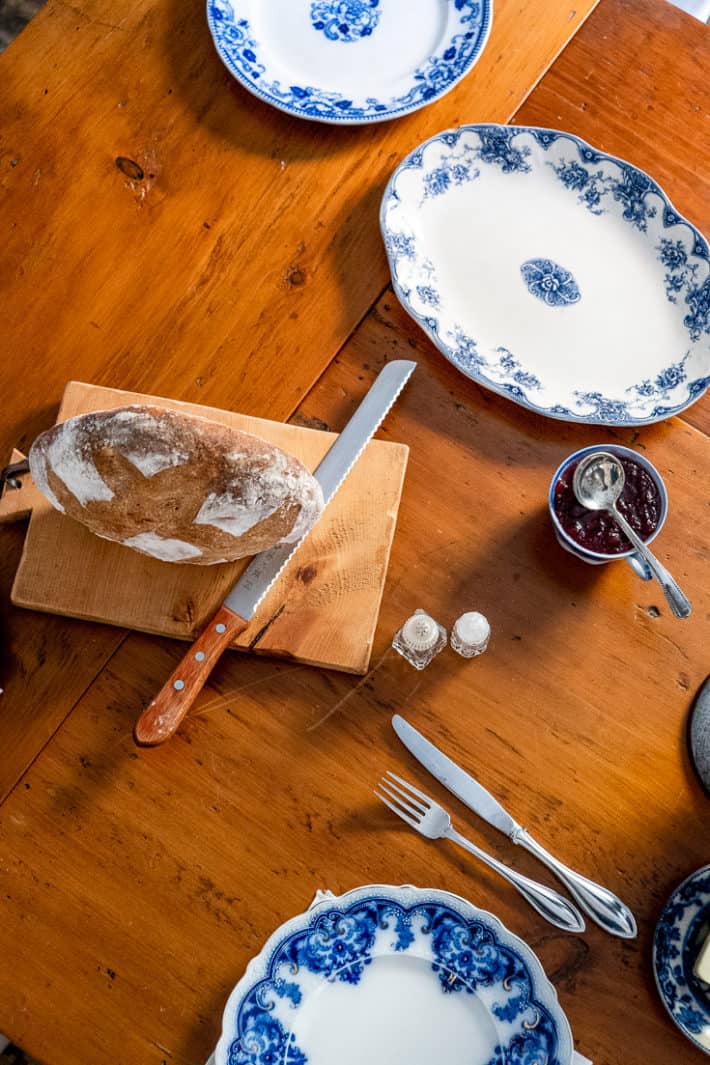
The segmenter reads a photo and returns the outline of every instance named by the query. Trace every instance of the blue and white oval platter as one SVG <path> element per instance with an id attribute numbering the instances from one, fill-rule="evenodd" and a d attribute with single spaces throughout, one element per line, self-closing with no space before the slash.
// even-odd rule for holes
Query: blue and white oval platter
<path id="1" fill-rule="evenodd" d="M 425 142 L 404 159 L 390 179 L 381 206 L 381 224 L 394 286 L 400 301 L 450 361 L 472 379 L 528 408 L 555 419 L 609 425 L 644 425 L 679 413 L 701 396 L 710 382 L 710 249 L 706 238 L 678 212 L 655 181 L 633 165 L 598 150 L 571 134 L 542 128 L 471 125 L 444 132 Z"/>
<path id="2" fill-rule="evenodd" d="M 232 74 L 250 91 L 275 107 L 302 118 L 337 124 L 360 124 L 380 121 L 410 113 L 440 98 L 468 73 L 484 49 L 492 22 L 492 0 L 207 0 L 207 19 L 217 51 Z"/>
<path id="3" fill-rule="evenodd" d="M 538 960 L 523 942 L 507 931 L 495 917 L 444 891 L 369 885 L 337 897 L 326 893 L 305 913 L 286 923 L 272 936 L 232 993 L 225 1009 L 222 1034 L 215 1053 L 216 1065 L 387 1065 L 429 1065 L 437 1060 L 450 1065 L 569 1065 L 574 1059 L 570 1028 Z"/>
<path id="4" fill-rule="evenodd" d="M 710 985 L 705 985 L 694 976 L 693 968 L 703 942 L 710 933 L 710 864 L 694 873 L 677 888 L 666 905 L 657 925 L 654 940 L 654 968 L 658 990 L 665 1005 L 674 1021 L 685 1035 L 701 1049 L 710 1055 Z"/>

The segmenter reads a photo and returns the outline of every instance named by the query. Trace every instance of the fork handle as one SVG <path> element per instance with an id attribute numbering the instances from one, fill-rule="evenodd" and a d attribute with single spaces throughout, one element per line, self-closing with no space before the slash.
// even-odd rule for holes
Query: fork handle
<path id="1" fill-rule="evenodd" d="M 565 865 L 546 850 L 524 829 L 519 829 L 511 837 L 515 843 L 521 845 L 546 865 L 566 887 L 578 904 L 609 934 L 628 939 L 635 938 L 637 934 L 637 925 L 633 913 L 616 895 L 602 885 L 598 884 Z"/>
<path id="2" fill-rule="evenodd" d="M 447 838 L 478 858 L 514 886 L 532 907 L 551 924 L 570 932 L 582 932 L 585 928 L 585 921 L 578 909 L 555 890 L 520 874 L 502 863 L 469 841 L 454 829 L 450 828 L 445 834 Z"/>

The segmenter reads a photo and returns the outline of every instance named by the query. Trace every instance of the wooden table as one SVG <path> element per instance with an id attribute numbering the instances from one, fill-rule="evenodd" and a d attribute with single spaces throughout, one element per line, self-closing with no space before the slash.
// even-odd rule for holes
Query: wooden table
<path id="1" fill-rule="evenodd" d="M 225 656 L 191 719 L 169 746 L 139 753 L 130 739 L 133 720 L 183 651 L 171 641 L 12 609 L 7 600 L 23 537 L 21 526 L 0 529 L 3 651 L 0 709 L 0 1029 L 48 1065 L 203 1063 L 214 1045 L 228 991 L 274 927 L 306 906 L 316 888 L 407 882 L 450 889 L 493 911 L 537 950 L 559 992 L 579 1049 L 599 1065 L 660 1065 L 702 1057 L 674 1028 L 656 996 L 649 959 L 653 926 L 668 893 L 707 860 L 707 804 L 685 754 L 684 729 L 690 699 L 705 675 L 710 596 L 702 579 L 710 552 L 707 514 L 710 401 L 703 399 L 681 421 L 612 435 L 662 457 L 673 503 L 664 542 L 670 566 L 693 581 L 694 616 L 682 625 L 656 609 L 657 594 L 617 566 L 594 576 L 552 546 L 543 503 L 550 472 L 565 453 L 610 433 L 545 421 L 479 389 L 445 362 L 400 308 L 389 288 L 376 211 L 390 170 L 413 145 L 442 128 L 467 121 L 509 121 L 567 129 L 649 170 L 698 228 L 710 230 L 706 74 L 710 66 L 710 32 L 661 0 L 606 0 L 581 3 L 499 0 L 490 44 L 474 72 L 449 95 L 424 111 L 381 126 L 332 130 L 293 120 L 249 97 L 222 69 L 206 36 L 200 4 L 52 0 L 0 62 L 0 182 L 4 225 L 0 456 L 27 445 L 51 421 L 68 377 L 340 429 L 386 358 L 415 357 L 420 367 L 380 434 L 410 444 L 411 458 L 370 672 L 363 679 L 240 654 Z M 638 941 L 611 940 L 592 924 L 581 938 L 556 933 L 491 876 L 459 854 L 400 828 L 370 793 L 385 767 L 423 779 L 388 727 L 398 710 L 471 767 L 553 851 L 621 893 L 640 919 Z M 482 608 L 494 622 L 491 650 L 473 664 L 446 653 L 421 675 L 387 649 L 396 627 L 419 604 L 448 624 L 465 609 Z M 540 867 L 469 815 L 470 833 L 523 872 L 539 876 Z M 426 786 L 461 818 L 464 810 L 429 779 Z M 509 506 L 523 478 L 527 490 L 511 526 Z M 141 180 L 115 165 L 119 156 L 137 162 Z"/>

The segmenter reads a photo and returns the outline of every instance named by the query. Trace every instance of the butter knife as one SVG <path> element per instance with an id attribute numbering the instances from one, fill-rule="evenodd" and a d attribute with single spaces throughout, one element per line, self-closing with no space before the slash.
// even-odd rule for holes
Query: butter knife
<path id="1" fill-rule="evenodd" d="M 626 939 L 634 938 L 637 934 L 637 924 L 629 908 L 612 892 L 566 866 L 547 851 L 522 827 L 518 824 L 504 808 L 487 790 L 424 737 L 400 715 L 393 715 L 392 725 L 399 738 L 418 761 L 451 792 L 479 816 L 506 835 L 516 844 L 522 846 L 550 868 L 588 915 L 608 933 Z"/>
<path id="2" fill-rule="evenodd" d="M 172 736 L 203 687 L 222 653 L 237 635 L 246 629 L 258 606 L 311 529 L 295 543 L 286 543 L 257 554 L 238 579 L 217 612 L 185 655 L 176 669 L 137 721 L 134 731 L 134 739 L 138 745 L 156 746 Z M 321 487 L 325 506 L 332 500 L 369 441 L 398 397 L 416 365 L 414 361 L 396 360 L 387 364 L 378 376 L 352 417 L 318 466 L 314 474 Z"/>

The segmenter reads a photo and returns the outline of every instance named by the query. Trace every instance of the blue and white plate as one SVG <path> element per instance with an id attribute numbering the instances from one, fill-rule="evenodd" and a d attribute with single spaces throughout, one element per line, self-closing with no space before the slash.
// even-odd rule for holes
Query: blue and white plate
<path id="1" fill-rule="evenodd" d="M 561 420 L 612 425 L 641 425 L 677 414 L 700 397 L 710 382 L 710 247 L 702 234 L 677 212 L 659 186 L 644 172 L 566 133 L 539 128 L 471 125 L 438 134 L 407 156 L 391 177 L 382 202 L 381 224 L 395 290 L 402 303 L 440 349 L 466 376 L 530 409 Z"/>
<path id="2" fill-rule="evenodd" d="M 405 887 L 369 886 L 335 897 L 326 892 L 310 910 L 288 922 L 275 932 L 232 992 L 225 1010 L 222 1034 L 215 1053 L 216 1065 L 385 1065 L 428 1065 L 439 1060 L 447 1065 L 570 1065 L 575 1059 L 569 1026 L 552 987 L 532 951 L 491 915 L 446 892 Z"/>
<path id="3" fill-rule="evenodd" d="M 657 986 L 662 999 L 674 1021 L 687 1037 L 701 1049 L 710 1054 L 710 988 L 699 981 L 693 974 L 694 964 L 704 940 L 710 932 L 710 864 L 694 873 L 679 886 L 668 902 L 657 924 L 654 941 L 654 966 Z"/>
<path id="4" fill-rule="evenodd" d="M 249 90 L 276 107 L 303 118 L 338 124 L 360 124 L 380 121 L 410 113 L 443 96 L 472 68 L 486 44 L 492 20 L 492 0 L 207 0 L 207 19 L 218 53 L 232 74 Z"/>

